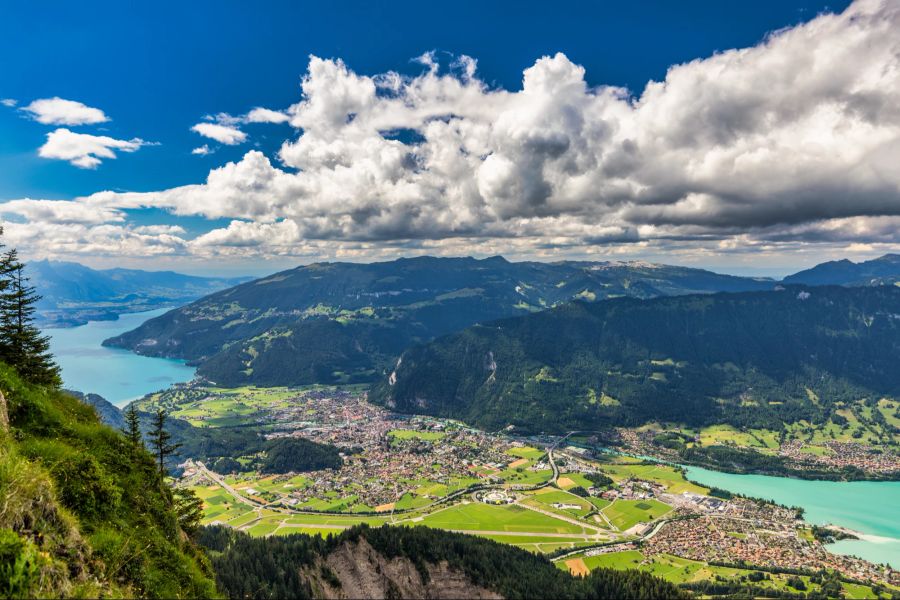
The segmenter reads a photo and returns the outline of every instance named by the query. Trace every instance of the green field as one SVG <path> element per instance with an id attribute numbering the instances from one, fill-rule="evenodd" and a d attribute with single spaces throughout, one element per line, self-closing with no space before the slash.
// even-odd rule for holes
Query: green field
<path id="1" fill-rule="evenodd" d="M 638 567 L 645 557 L 638 551 L 634 550 L 630 551 L 616 552 L 598 555 L 584 558 L 585 565 L 591 570 L 598 568 L 633 569 Z"/>
<path id="2" fill-rule="evenodd" d="M 389 437 L 399 440 L 406 440 L 415 439 L 427 441 L 434 441 L 445 437 L 445 433 L 439 432 L 423 431 L 404 429 L 395 429 L 388 432 Z"/>
<path id="3" fill-rule="evenodd" d="M 247 531 L 251 536 L 260 537 L 268 535 L 274 532 L 278 527 L 278 523 L 268 522 L 260 522 L 250 527 Z"/>
<path id="4" fill-rule="evenodd" d="M 227 525 L 234 528 L 239 528 L 248 523 L 259 517 L 255 511 L 250 510 L 242 515 L 227 521 Z"/>
<path id="5" fill-rule="evenodd" d="M 543 450 L 526 446 L 524 447 L 511 448 L 506 451 L 507 454 L 520 458 L 524 458 L 535 461 L 544 456 L 547 453 Z"/>
<path id="6" fill-rule="evenodd" d="M 526 465 L 512 469 L 505 469 L 497 475 L 506 482 L 513 485 L 536 485 L 552 480 L 553 473 L 550 469 L 535 471 L 528 470 Z"/>
<path id="7" fill-rule="evenodd" d="M 570 493 L 550 488 L 545 488 L 529 495 L 522 502 L 553 512 L 557 512 L 566 516 L 578 518 L 582 517 L 595 510 L 594 505 L 585 499 Z M 555 504 L 578 505 L 580 509 L 561 509 L 551 506 Z"/>
<path id="8" fill-rule="evenodd" d="M 582 534 L 585 528 L 515 505 L 493 506 L 475 502 L 456 505 L 427 515 L 420 522 L 424 525 L 443 529 L 473 531 L 489 531 Z"/>
<path id="9" fill-rule="evenodd" d="M 675 494 L 679 494 L 686 491 L 701 494 L 705 494 L 709 491 L 705 488 L 686 481 L 680 471 L 672 467 L 660 464 L 617 464 L 603 465 L 603 471 L 612 478 L 617 481 L 629 478 L 634 478 L 656 482 L 666 487 L 668 492 Z"/>
<path id="10" fill-rule="evenodd" d="M 733 427 L 728 425 L 714 425 L 702 429 L 699 434 L 699 443 L 705 446 L 714 445 L 731 445 L 760 448 L 761 447 L 768 447 L 749 432 L 739 431 Z"/>
<path id="11" fill-rule="evenodd" d="M 570 489 L 574 487 L 581 487 L 586 489 L 591 487 L 595 484 L 579 473 L 571 473 L 561 472 L 559 478 L 559 487 L 566 489 Z M 563 481 L 567 479 L 570 483 Z"/>
<path id="12" fill-rule="evenodd" d="M 391 520 L 387 517 L 367 516 L 355 516 L 303 514 L 295 514 L 291 515 L 284 515 L 277 517 L 289 524 L 309 525 L 313 526 L 320 525 L 337 525 L 348 527 L 360 523 L 365 523 L 376 526 L 389 522 Z"/>
<path id="13" fill-rule="evenodd" d="M 617 500 L 602 510 L 603 513 L 615 527 L 623 531 L 628 529 L 641 522 L 649 522 L 662 516 L 670 511 L 671 507 L 654 499 L 645 500 Z"/>
<path id="14" fill-rule="evenodd" d="M 532 552 L 541 553 L 551 552 L 560 548 L 575 548 L 592 543 L 581 538 L 568 538 L 529 536 L 503 535 L 482 534 L 475 534 L 502 543 L 513 545 Z"/>

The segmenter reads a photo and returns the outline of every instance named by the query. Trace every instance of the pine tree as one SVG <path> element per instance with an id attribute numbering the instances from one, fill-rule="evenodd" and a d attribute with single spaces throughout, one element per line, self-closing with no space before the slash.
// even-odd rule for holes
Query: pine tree
<path id="1" fill-rule="evenodd" d="M 182 530 L 191 535 L 195 534 L 199 529 L 203 513 L 203 502 L 190 488 L 175 488 L 173 491 L 175 502 L 175 508 L 179 524 Z"/>
<path id="2" fill-rule="evenodd" d="M 140 425 L 138 413 L 133 402 L 124 411 L 125 426 L 122 431 L 126 436 L 135 448 L 143 448 L 144 446 L 140 429 Z"/>
<path id="3" fill-rule="evenodd" d="M 3 340 L 0 350 L 0 359 L 17 369 L 22 377 L 34 383 L 59 387 L 61 383 L 59 368 L 54 362 L 49 349 L 49 338 L 42 335 L 40 331 L 34 324 L 35 303 L 41 298 L 28 283 L 28 279 L 24 274 L 25 265 L 19 261 L 16 250 L 12 249 L 5 253 L 0 261 L 0 278 L 4 282 L 0 289 L 0 336 Z"/>
<path id="4" fill-rule="evenodd" d="M 165 425 L 168 414 L 160 407 L 153 416 L 152 428 L 149 434 L 150 444 L 157 458 L 160 476 L 163 477 L 166 475 L 165 460 L 174 453 L 182 444 L 170 444 L 171 436 L 165 429 Z"/>

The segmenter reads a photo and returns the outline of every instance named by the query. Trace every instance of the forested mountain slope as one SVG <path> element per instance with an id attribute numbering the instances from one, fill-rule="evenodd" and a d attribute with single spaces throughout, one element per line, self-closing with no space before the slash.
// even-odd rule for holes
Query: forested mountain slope
<path id="1" fill-rule="evenodd" d="M 321 263 L 296 268 L 221 291 L 149 321 L 137 329 L 107 341 L 110 345 L 127 348 L 142 354 L 187 359 L 199 364 L 199 373 L 220 385 L 258 384 L 263 385 L 364 382 L 377 380 L 407 346 L 449 333 L 478 322 L 537 311 L 578 298 L 592 300 L 620 296 L 647 298 L 663 295 L 769 289 L 775 285 L 770 281 L 722 275 L 703 270 L 642 263 L 511 263 L 500 257 L 485 259 L 426 257 L 371 264 Z"/>
<path id="2" fill-rule="evenodd" d="M 520 549 L 478 537 L 419 527 L 411 528 L 385 526 L 375 529 L 362 525 L 346 530 L 328 539 L 302 534 L 253 539 L 246 534 L 220 526 L 204 528 L 200 541 L 209 549 L 221 589 L 231 598 L 561 598 L 574 599 L 637 598 L 644 599 L 689 597 L 674 585 L 638 570 L 616 571 L 598 568 L 582 579 L 557 569 L 548 559 Z"/>
<path id="3" fill-rule="evenodd" d="M 718 423 L 780 428 L 783 421 L 825 421 L 837 403 L 881 395 L 900 396 L 900 288 L 883 286 L 854 288 L 828 287 L 789 287 L 780 291 L 670 297 L 642 300 L 623 298 L 590 304 L 578 302 L 531 315 L 478 325 L 405 351 L 393 372 L 374 386 L 369 398 L 401 411 L 455 417 L 491 430 L 510 425 L 533 431 L 560 431 L 616 425 L 635 425 L 654 420 L 695 424 Z"/>

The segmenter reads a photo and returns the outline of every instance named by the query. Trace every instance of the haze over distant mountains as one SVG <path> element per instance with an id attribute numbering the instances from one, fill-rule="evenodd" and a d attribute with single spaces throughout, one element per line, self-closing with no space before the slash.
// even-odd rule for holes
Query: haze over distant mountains
<path id="1" fill-rule="evenodd" d="M 37 306 L 39 320 L 46 326 L 70 326 L 83 324 L 91 320 L 111 320 L 120 314 L 178 305 L 245 281 L 250 278 L 211 278 L 186 275 L 169 271 L 148 271 L 118 268 L 103 270 L 96 270 L 77 263 L 44 260 L 29 263 L 27 273 L 42 297 Z"/>
<path id="2" fill-rule="evenodd" d="M 43 292 L 42 315 L 45 322 L 75 324 L 98 318 L 113 318 L 116 314 L 193 301 L 147 322 L 139 328 L 107 341 L 109 345 L 127 348 L 144 355 L 186 359 L 199 366 L 198 374 L 222 385 L 296 385 L 314 383 L 368 383 L 382 380 L 402 353 L 410 347 L 478 323 L 537 312 L 575 300 L 595 301 L 620 297 L 649 298 L 680 295 L 773 290 L 780 283 L 773 280 L 725 275 L 700 269 L 638 262 L 510 262 L 500 256 L 484 259 L 419 257 L 378 263 L 314 263 L 251 281 L 195 277 L 169 272 L 150 272 L 122 269 L 98 271 L 73 263 L 36 262 L 30 267 L 32 278 Z M 854 286 L 892 284 L 900 280 L 900 257 L 895 254 L 864 262 L 839 261 L 826 263 L 785 278 L 782 284 L 834 284 Z"/>
<path id="3" fill-rule="evenodd" d="M 811 285 L 847 285 L 854 286 L 877 285 L 895 285 L 900 283 L 900 254 L 888 254 L 881 257 L 868 261 L 857 263 L 847 260 L 832 261 L 820 264 L 810 269 L 802 271 L 784 278 L 784 283 L 797 283 Z"/>

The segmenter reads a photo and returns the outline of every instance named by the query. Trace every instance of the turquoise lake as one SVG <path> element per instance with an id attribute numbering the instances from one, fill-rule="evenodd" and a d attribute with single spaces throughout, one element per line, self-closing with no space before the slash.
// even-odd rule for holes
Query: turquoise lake
<path id="1" fill-rule="evenodd" d="M 854 555 L 876 563 L 887 563 L 896 568 L 900 568 L 900 482 L 839 482 L 804 480 L 758 475 L 742 475 L 722 473 L 696 467 L 687 467 L 687 474 L 690 479 L 704 485 L 714 486 L 742 495 L 767 499 L 783 505 L 801 507 L 805 510 L 804 517 L 810 523 L 820 525 L 831 524 L 845 527 L 863 533 L 860 540 L 843 540 L 829 546 L 830 551 L 842 554 Z"/>
<path id="2" fill-rule="evenodd" d="M 44 333 L 51 337 L 51 350 L 62 370 L 62 377 L 66 388 L 87 393 L 96 393 L 113 403 L 120 406 L 131 400 L 165 388 L 175 383 L 190 381 L 194 376 L 195 368 L 185 365 L 183 361 L 140 356 L 125 350 L 101 346 L 103 340 L 135 328 L 147 320 L 163 313 L 170 309 L 159 309 L 151 311 L 121 315 L 117 321 L 94 321 L 78 327 L 62 329 L 46 329 Z"/>

